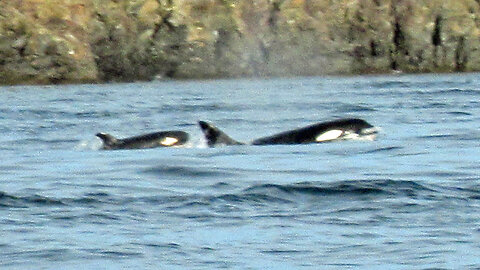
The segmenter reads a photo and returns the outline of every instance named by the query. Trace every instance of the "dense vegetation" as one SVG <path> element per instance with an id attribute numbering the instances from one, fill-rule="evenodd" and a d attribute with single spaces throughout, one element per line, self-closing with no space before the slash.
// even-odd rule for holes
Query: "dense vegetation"
<path id="1" fill-rule="evenodd" d="M 397 71 L 410 72 L 480 71 L 480 1 L 470 0 L 7 0 L 0 4 L 0 84 L 33 83 L 61 83 L 147 80 L 155 78 L 198 78 L 373 73 Z"/>

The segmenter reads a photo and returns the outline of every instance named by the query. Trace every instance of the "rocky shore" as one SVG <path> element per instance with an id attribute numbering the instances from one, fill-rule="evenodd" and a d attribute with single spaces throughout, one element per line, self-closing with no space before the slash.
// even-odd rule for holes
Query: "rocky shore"
<path id="1" fill-rule="evenodd" d="M 218 78 L 233 77 L 384 73 L 396 71 L 412 73 L 421 72 L 459 72 L 480 70 L 480 1 L 475 0 L 218 0 L 8 0 L 0 4 L 0 84 L 42 84 L 148 80 L 166 78 Z"/>

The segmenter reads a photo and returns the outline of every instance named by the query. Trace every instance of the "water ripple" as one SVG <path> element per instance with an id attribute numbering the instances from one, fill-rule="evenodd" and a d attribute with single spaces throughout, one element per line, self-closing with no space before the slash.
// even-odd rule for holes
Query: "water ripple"
<path id="1" fill-rule="evenodd" d="M 206 169 L 192 167 L 180 166 L 158 166 L 149 168 L 143 170 L 144 173 L 159 175 L 164 175 L 177 176 L 182 178 L 197 177 L 212 177 L 231 176 L 236 174 L 234 173 L 225 171 L 213 168 L 204 168 Z"/>

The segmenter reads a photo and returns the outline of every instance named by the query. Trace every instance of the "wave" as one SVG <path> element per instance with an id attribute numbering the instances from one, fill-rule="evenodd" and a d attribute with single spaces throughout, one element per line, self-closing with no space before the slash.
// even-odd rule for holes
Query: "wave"
<path id="1" fill-rule="evenodd" d="M 453 116 L 473 116 L 474 114 L 468 112 L 460 111 L 449 111 L 451 112 L 447 112 L 445 113 Z"/>
<path id="2" fill-rule="evenodd" d="M 362 152 L 364 154 L 369 154 L 383 152 L 387 152 L 399 150 L 404 149 L 404 147 L 398 146 L 391 146 L 387 147 L 380 147 L 375 149 Z"/>
<path id="3" fill-rule="evenodd" d="M 34 194 L 34 195 L 21 196 L 17 196 L 9 194 L 5 192 L 0 191 L 0 208 L 6 207 L 7 208 L 25 208 L 31 206 L 54 206 L 65 205 L 62 201 L 57 199 L 46 197 Z"/>
<path id="4" fill-rule="evenodd" d="M 57 198 L 37 195 L 37 194 L 21 196 L 15 195 L 0 191 L 0 208 L 58 207 L 70 208 L 74 207 L 98 209 L 97 207 L 110 205 L 116 207 L 140 206 L 149 205 L 170 210 L 181 209 L 196 209 L 201 206 L 207 208 L 217 205 L 243 206 L 276 205 L 294 204 L 298 205 L 304 203 L 306 199 L 317 201 L 334 201 L 340 198 L 347 198 L 354 201 L 376 198 L 376 200 L 397 199 L 406 198 L 416 200 L 430 201 L 450 199 L 469 200 L 480 200 L 480 185 L 467 187 L 443 186 L 407 180 L 356 180 L 325 183 L 326 182 L 302 182 L 291 184 L 277 184 L 269 183 L 257 184 L 241 189 L 237 186 L 223 182 L 210 186 L 211 190 L 210 194 L 204 191 L 198 193 L 176 194 L 166 191 L 158 195 L 145 194 L 136 196 L 128 195 L 120 195 L 103 192 L 86 193 L 75 197 Z"/>
<path id="5" fill-rule="evenodd" d="M 480 139 L 480 135 L 476 132 L 470 132 L 472 133 L 467 133 L 461 134 L 463 133 L 455 134 L 435 134 L 420 136 L 415 137 L 416 139 L 425 140 L 445 140 L 462 142 L 463 141 L 477 141 Z"/>
<path id="6" fill-rule="evenodd" d="M 436 89 L 444 87 L 457 87 L 460 85 L 465 86 L 472 85 L 470 80 L 463 81 L 453 80 L 452 79 L 438 80 L 436 77 L 434 80 L 427 78 L 424 81 L 420 80 L 411 80 L 408 78 L 403 79 L 399 78 L 400 79 L 376 80 L 371 80 L 363 82 L 356 82 L 352 85 L 356 88 L 361 88 L 380 89 L 385 90 L 390 89 L 394 90 L 405 89 L 414 89 L 418 88 L 429 89 Z"/>
<path id="7" fill-rule="evenodd" d="M 370 195 L 392 195 L 411 194 L 415 192 L 430 190 L 430 189 L 420 184 L 413 181 L 376 180 L 377 181 L 366 180 L 362 181 L 345 181 L 329 183 L 314 183 L 308 182 L 289 185 L 265 184 L 254 186 L 247 189 L 248 193 L 253 191 L 257 192 L 261 191 L 266 192 L 279 192 L 287 194 L 309 195 L 316 196 L 347 195 L 357 196 Z"/>
<path id="8" fill-rule="evenodd" d="M 374 112 L 378 111 L 374 108 L 370 106 L 358 104 L 352 104 L 340 103 L 338 107 L 337 105 L 335 110 L 336 112 L 347 113 L 352 113 Z"/>
<path id="9" fill-rule="evenodd" d="M 146 173 L 164 176 L 166 175 L 171 176 L 177 176 L 181 178 L 194 177 L 222 177 L 231 176 L 235 175 L 235 173 L 224 171 L 220 169 L 206 169 L 196 168 L 184 166 L 156 166 L 158 167 L 153 167 L 142 170 Z"/>
<path id="10" fill-rule="evenodd" d="M 414 91 L 411 93 L 418 95 L 438 96 L 441 95 L 456 95 L 454 96 L 461 95 L 465 95 L 476 96 L 480 95 L 480 90 L 474 89 L 468 89 L 453 88 L 449 89 L 443 89 L 437 90 L 439 89 L 431 90 L 426 90 L 424 91 L 420 90 Z"/>

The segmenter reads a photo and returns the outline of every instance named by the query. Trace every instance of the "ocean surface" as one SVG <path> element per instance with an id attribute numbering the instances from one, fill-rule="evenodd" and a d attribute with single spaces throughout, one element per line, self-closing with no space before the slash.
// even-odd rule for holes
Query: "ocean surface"
<path id="1" fill-rule="evenodd" d="M 0 87 L 0 269 L 384 269 L 480 269 L 480 74 L 450 74 L 446 75 L 416 75 L 188 81 L 173 81 L 121 84 Z M 345 117 L 359 117 L 380 128 L 381 132 L 376 141 L 347 141 L 318 144 L 299 145 L 207 147 L 197 123 L 200 119 L 212 122 L 232 137 L 244 142 L 290 129 Z M 163 130 L 183 130 L 190 133 L 191 141 L 187 147 L 108 151 L 99 150 L 101 142 L 94 134 L 104 131 L 121 138 Z"/>

